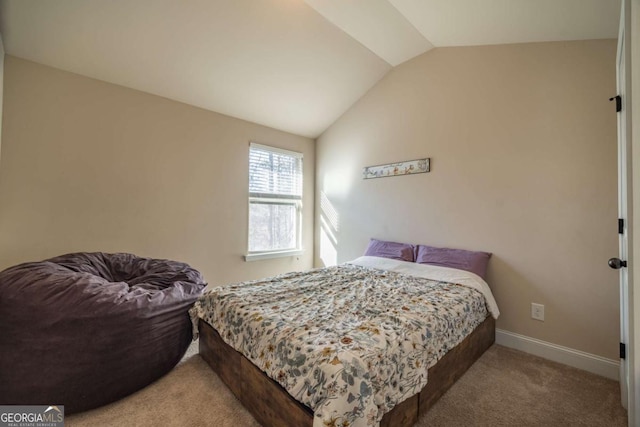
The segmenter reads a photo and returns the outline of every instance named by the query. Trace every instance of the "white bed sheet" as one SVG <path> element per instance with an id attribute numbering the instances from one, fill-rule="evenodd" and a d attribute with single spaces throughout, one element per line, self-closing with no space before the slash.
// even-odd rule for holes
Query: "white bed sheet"
<path id="1" fill-rule="evenodd" d="M 347 263 L 361 266 L 391 271 L 423 278 L 462 285 L 475 289 L 483 294 L 487 303 L 487 307 L 493 318 L 497 319 L 500 313 L 495 299 L 488 284 L 479 276 L 475 274 L 464 270 L 403 261 L 393 259 L 369 256 L 363 256 Z"/>

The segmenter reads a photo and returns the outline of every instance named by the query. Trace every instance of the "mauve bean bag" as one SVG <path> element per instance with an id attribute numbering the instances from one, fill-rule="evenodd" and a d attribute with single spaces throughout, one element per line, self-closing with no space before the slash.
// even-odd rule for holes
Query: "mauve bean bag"
<path id="1" fill-rule="evenodd" d="M 25 263 L 0 272 L 0 404 L 65 404 L 65 413 L 84 411 L 114 401 L 142 388 L 171 370 L 184 354 L 191 340 L 191 327 L 188 310 L 207 285 L 201 274 L 186 264 L 174 261 L 142 258 L 130 254 L 74 253 L 39 262 Z"/>

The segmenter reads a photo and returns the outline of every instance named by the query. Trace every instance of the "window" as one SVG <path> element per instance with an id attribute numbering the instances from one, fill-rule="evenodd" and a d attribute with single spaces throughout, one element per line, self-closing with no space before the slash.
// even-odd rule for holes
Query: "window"
<path id="1" fill-rule="evenodd" d="M 247 260 L 283 255 L 289 255 L 301 250 L 302 175 L 302 154 L 257 144 L 251 142 L 249 158 L 249 224 L 248 251 Z"/>

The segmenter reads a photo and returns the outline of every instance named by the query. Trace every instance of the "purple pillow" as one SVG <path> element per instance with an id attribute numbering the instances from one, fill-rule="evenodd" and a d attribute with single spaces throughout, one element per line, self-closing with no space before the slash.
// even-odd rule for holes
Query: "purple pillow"
<path id="1" fill-rule="evenodd" d="M 423 245 L 418 245 L 416 260 L 417 263 L 434 265 L 438 266 L 454 268 L 468 271 L 476 274 L 485 280 L 487 266 L 491 253 L 445 248 L 440 248 Z"/>
<path id="2" fill-rule="evenodd" d="M 414 262 L 414 246 L 409 244 L 400 243 L 371 239 L 364 255 L 367 256 L 374 256 L 395 259 L 410 262 Z"/>

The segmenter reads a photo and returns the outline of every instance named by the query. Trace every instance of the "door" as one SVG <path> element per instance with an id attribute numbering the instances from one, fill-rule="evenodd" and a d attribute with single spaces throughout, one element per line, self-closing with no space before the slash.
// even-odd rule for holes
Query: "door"
<path id="1" fill-rule="evenodd" d="M 618 124 L 618 214 L 619 252 L 618 257 L 609 260 L 609 265 L 613 268 L 619 270 L 620 306 L 620 319 L 621 351 L 620 376 L 621 398 L 623 407 L 629 410 L 629 358 L 626 354 L 629 348 L 629 290 L 627 265 L 629 232 L 628 227 L 629 174 L 630 170 L 628 166 L 628 147 L 627 128 L 628 122 L 627 77 L 628 65 L 627 51 L 625 6 L 627 2 L 623 0 L 622 5 L 616 64 L 618 94 L 615 98 Z"/>

